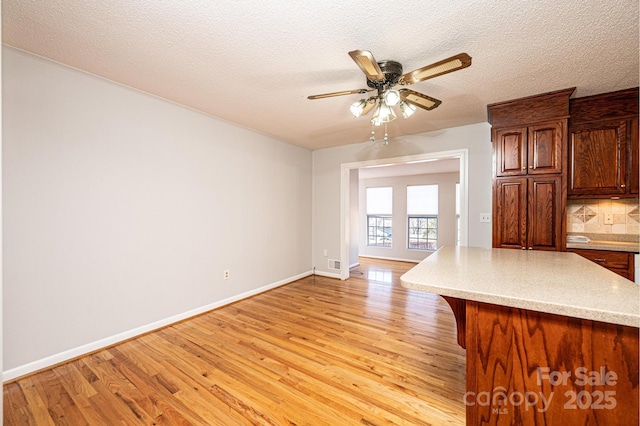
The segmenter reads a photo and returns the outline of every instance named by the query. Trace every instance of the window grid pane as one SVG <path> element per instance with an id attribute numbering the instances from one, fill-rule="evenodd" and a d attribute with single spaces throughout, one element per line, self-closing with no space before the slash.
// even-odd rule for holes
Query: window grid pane
<path id="1" fill-rule="evenodd" d="M 415 250 L 422 250 L 435 251 L 437 248 L 437 232 L 438 220 L 437 216 L 408 216 L 408 249 Z"/>
<path id="2" fill-rule="evenodd" d="M 367 244 L 368 246 L 383 247 L 391 247 L 392 231 L 392 223 L 391 216 L 367 215 L 367 225 L 368 233 Z"/>

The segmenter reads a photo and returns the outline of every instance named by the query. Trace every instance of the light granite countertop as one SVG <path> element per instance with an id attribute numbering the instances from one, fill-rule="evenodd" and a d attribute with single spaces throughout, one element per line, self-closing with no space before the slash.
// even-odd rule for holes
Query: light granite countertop
<path id="1" fill-rule="evenodd" d="M 470 247 L 443 247 L 428 257 L 401 277 L 401 285 L 410 289 L 463 299 L 482 302 L 622 325 L 640 327 L 640 286 L 574 253 L 507 249 L 490 249 Z"/>
<path id="2" fill-rule="evenodd" d="M 567 248 L 592 250 L 599 250 L 616 251 L 636 253 L 640 251 L 639 245 L 636 243 L 622 242 L 598 240 L 592 240 L 588 242 L 567 242 L 566 245 Z"/>
<path id="3" fill-rule="evenodd" d="M 638 253 L 640 250 L 640 243 L 637 235 L 615 234 L 580 233 L 568 233 L 567 237 L 572 237 L 581 236 L 586 237 L 590 240 L 587 242 L 577 242 L 567 240 L 566 247 L 568 248 L 581 249 L 600 250 L 617 251 Z"/>

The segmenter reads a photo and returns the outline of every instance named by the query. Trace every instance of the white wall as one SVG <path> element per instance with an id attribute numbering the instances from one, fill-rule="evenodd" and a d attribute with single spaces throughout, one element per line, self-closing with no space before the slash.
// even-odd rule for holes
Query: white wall
<path id="1" fill-rule="evenodd" d="M 3 68 L 4 286 L 4 354 L 5 380 L 136 333 L 309 273 L 311 269 L 311 152 L 105 80 L 5 47 Z M 224 269 L 230 269 L 231 279 L 223 281 Z"/>
<path id="2" fill-rule="evenodd" d="M 393 219 L 392 247 L 373 247 L 367 246 L 367 219 L 366 208 L 360 209 L 358 219 L 360 227 L 359 244 L 361 255 L 399 260 L 420 261 L 427 257 L 431 252 L 419 250 L 408 250 L 407 245 L 408 238 L 407 201 L 407 186 L 438 184 L 438 237 L 437 246 L 455 246 L 455 225 L 456 185 L 459 181 L 459 173 L 440 173 L 367 179 L 361 179 L 359 190 L 360 206 L 366 206 L 366 187 L 393 187 Z"/>
<path id="3" fill-rule="evenodd" d="M 328 271 L 323 251 L 327 249 L 329 258 L 340 259 L 341 201 L 341 164 L 352 163 L 430 153 L 443 152 L 465 148 L 469 150 L 468 188 L 469 198 L 469 231 L 468 246 L 491 247 L 491 223 L 479 223 L 480 213 L 491 213 L 491 196 L 492 152 L 490 138 L 490 127 L 488 123 L 475 124 L 415 135 L 390 140 L 389 145 L 385 146 L 379 142 L 366 142 L 317 150 L 313 152 L 313 237 L 312 260 L 319 273 L 335 274 L 335 271 Z M 420 119 L 415 116 L 410 119 Z"/>

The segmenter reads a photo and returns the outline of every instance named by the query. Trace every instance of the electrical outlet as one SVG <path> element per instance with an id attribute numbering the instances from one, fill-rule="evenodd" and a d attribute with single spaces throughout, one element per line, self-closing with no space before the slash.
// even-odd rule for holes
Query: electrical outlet
<path id="1" fill-rule="evenodd" d="M 328 255 L 328 250 L 326 249 L 324 249 L 323 252 L 324 257 L 327 257 Z"/>
<path id="2" fill-rule="evenodd" d="M 613 217 L 613 213 L 605 213 L 604 216 L 604 224 L 611 225 L 613 225 L 614 222 Z"/>
<path id="3" fill-rule="evenodd" d="M 224 280 L 228 280 L 230 277 L 230 271 L 228 270 L 224 270 L 223 273 Z"/>
<path id="4" fill-rule="evenodd" d="M 489 213 L 480 213 L 480 222 L 483 223 L 490 223 L 491 221 L 491 214 Z"/>

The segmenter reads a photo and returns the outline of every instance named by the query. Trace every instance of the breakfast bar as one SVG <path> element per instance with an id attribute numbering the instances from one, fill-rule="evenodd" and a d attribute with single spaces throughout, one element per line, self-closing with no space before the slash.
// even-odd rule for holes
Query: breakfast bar
<path id="1" fill-rule="evenodd" d="M 442 247 L 400 278 L 402 285 L 408 289 L 439 294 L 450 304 L 456 318 L 458 343 L 467 350 L 467 391 L 464 396 L 468 425 L 498 424 L 575 425 L 593 424 L 620 425 L 638 424 L 639 345 L 638 334 L 640 323 L 640 293 L 638 285 L 573 253 L 529 250 L 491 249 L 468 247 Z"/>

